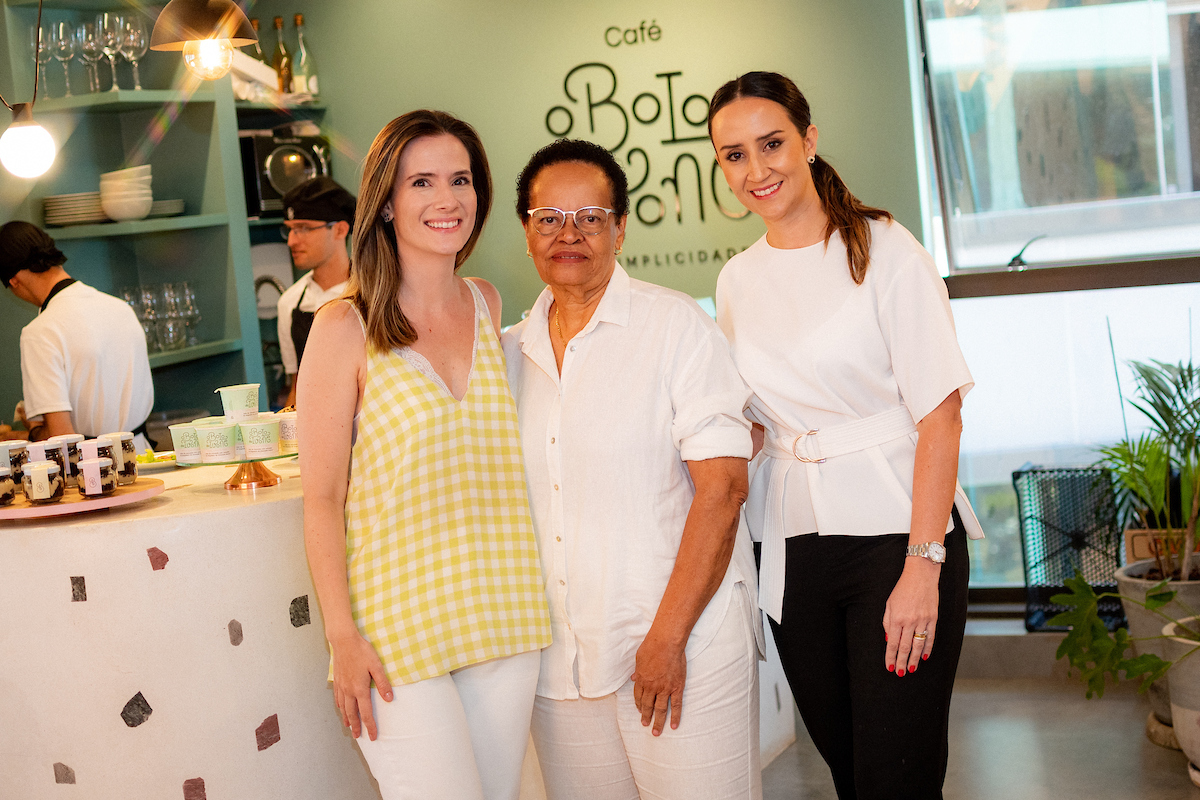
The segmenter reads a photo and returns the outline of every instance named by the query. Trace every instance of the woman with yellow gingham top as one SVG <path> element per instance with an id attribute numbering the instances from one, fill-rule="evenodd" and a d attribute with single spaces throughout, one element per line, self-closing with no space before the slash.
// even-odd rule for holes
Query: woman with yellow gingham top
<path id="1" fill-rule="evenodd" d="M 455 276 L 477 241 L 491 205 L 492 187 L 483 145 L 470 125 L 438 111 L 414 111 L 393 120 L 378 134 L 365 161 L 354 234 L 351 283 L 345 302 L 332 302 L 318 312 L 298 379 L 299 430 L 305 510 L 305 542 L 331 653 L 330 678 L 343 723 L 351 728 L 385 799 L 441 797 L 517 800 L 542 647 L 550 643 L 549 621 L 527 496 L 516 413 L 497 336 L 501 298 L 488 282 Z"/>

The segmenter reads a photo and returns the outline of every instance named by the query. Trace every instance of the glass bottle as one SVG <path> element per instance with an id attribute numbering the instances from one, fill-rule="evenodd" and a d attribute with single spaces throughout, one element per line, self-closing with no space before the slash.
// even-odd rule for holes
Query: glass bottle
<path id="1" fill-rule="evenodd" d="M 262 50 L 260 41 L 255 41 L 253 47 L 254 48 L 253 57 L 261 62 L 266 63 L 267 60 Z M 250 21 L 253 29 L 257 37 L 261 38 L 260 33 L 260 22 L 258 18 L 252 18 Z"/>
<path id="2" fill-rule="evenodd" d="M 315 63 L 306 47 L 303 14 L 295 14 L 294 21 L 297 33 L 298 45 L 298 52 L 294 70 L 293 84 L 295 92 L 307 92 L 314 96 L 319 95 L 318 78 Z"/>
<path id="3" fill-rule="evenodd" d="M 292 92 L 293 74 L 293 63 L 291 54 L 287 50 L 284 40 L 283 19 L 280 15 L 273 18 L 277 36 L 277 43 L 272 56 L 272 66 L 277 74 L 279 92 L 285 94 Z"/>

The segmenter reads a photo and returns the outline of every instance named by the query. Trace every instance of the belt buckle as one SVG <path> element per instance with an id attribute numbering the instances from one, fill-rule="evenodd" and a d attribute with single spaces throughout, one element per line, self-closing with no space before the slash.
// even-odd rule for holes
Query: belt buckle
<path id="1" fill-rule="evenodd" d="M 792 449 L 794 457 L 799 461 L 803 463 L 823 463 L 827 460 L 824 458 L 815 459 L 800 455 L 797 451 L 798 446 L 804 437 L 818 433 L 818 429 L 811 429 L 800 435 L 795 438 Z"/>

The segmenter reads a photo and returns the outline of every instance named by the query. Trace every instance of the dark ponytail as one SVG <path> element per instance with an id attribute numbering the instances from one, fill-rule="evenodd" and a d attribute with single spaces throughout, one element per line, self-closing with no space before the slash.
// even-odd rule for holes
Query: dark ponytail
<path id="1" fill-rule="evenodd" d="M 824 235 L 826 246 L 834 231 L 839 231 L 846 247 L 848 265 L 852 279 L 858 284 L 863 283 L 870 260 L 871 235 L 868 220 L 892 220 L 892 216 L 887 210 L 866 206 L 853 195 L 833 167 L 820 156 L 816 156 L 811 171 L 816 191 L 828 219 Z M 781 74 L 770 72 L 749 72 L 722 85 L 712 97 L 708 118 L 709 135 L 711 140 L 713 119 L 718 111 L 735 100 L 745 97 L 762 98 L 776 103 L 783 107 L 801 135 L 805 135 L 811 123 L 811 113 L 807 100 L 792 81 Z"/>

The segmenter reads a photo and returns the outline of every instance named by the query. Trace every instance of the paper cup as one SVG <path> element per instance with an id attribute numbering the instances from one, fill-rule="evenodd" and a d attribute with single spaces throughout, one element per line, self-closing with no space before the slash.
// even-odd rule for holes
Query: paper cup
<path id="1" fill-rule="evenodd" d="M 60 501 L 63 495 L 64 487 L 60 466 L 56 463 L 51 461 L 33 461 L 27 463 L 23 470 L 23 483 L 26 496 L 31 504 L 46 504 Z"/>
<path id="2" fill-rule="evenodd" d="M 168 426 L 171 436 L 177 464 L 201 463 L 201 452 L 199 439 L 196 426 L 191 424 L 176 424 Z"/>
<path id="3" fill-rule="evenodd" d="M 117 486 L 117 474 L 113 466 L 113 461 L 108 458 L 95 458 L 93 459 L 82 459 L 79 463 L 80 470 L 79 485 L 79 490 L 82 495 L 96 497 L 113 494 Z"/>
<path id="4" fill-rule="evenodd" d="M 0 464 L 9 466 L 12 478 L 17 487 L 21 492 L 22 469 L 23 465 L 28 461 L 27 442 L 23 440 L 6 440 L 0 442 Z"/>
<path id="5" fill-rule="evenodd" d="M 243 435 L 240 426 L 236 428 L 235 435 L 235 460 L 244 460 L 247 458 Z"/>
<path id="6" fill-rule="evenodd" d="M 218 388 L 216 392 L 220 393 L 225 416 L 234 422 L 251 421 L 257 419 L 259 412 L 259 384 L 243 384 Z"/>
<path id="7" fill-rule="evenodd" d="M 265 415 L 254 422 L 240 422 L 239 426 L 245 446 L 246 458 L 250 459 L 271 457 L 280 455 L 280 427 L 279 420 L 270 415 Z"/>
<path id="8" fill-rule="evenodd" d="M 8 505 L 14 501 L 16 494 L 16 488 L 11 469 L 7 464 L 0 463 L 0 507 Z"/>
<path id="9" fill-rule="evenodd" d="M 114 462 L 117 472 L 117 480 L 119 485 L 130 485 L 136 481 L 138 474 L 136 459 L 137 455 L 134 444 L 134 434 L 130 432 L 117 432 L 105 434 L 98 438 L 110 440 L 113 444 L 114 456 Z"/>
<path id="10" fill-rule="evenodd" d="M 236 460 L 235 445 L 237 426 L 234 422 L 196 427 L 202 463 L 209 463 L 231 462 Z"/>
<path id="11" fill-rule="evenodd" d="M 280 412 L 275 415 L 279 420 L 280 453 L 298 453 L 297 411 L 288 412 Z"/>

